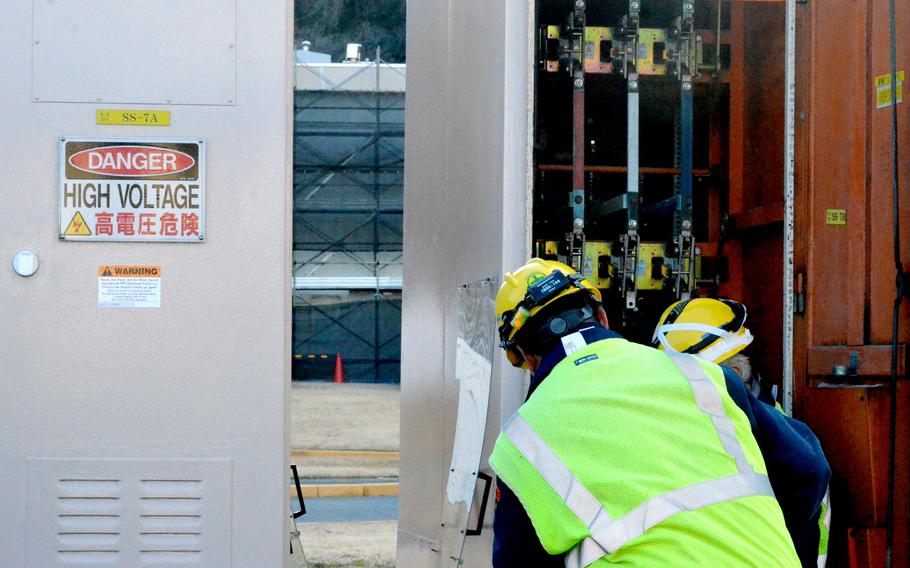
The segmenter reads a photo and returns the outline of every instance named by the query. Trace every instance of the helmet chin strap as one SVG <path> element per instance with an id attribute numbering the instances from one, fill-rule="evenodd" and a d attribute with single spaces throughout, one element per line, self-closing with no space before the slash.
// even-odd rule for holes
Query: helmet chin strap
<path id="1" fill-rule="evenodd" d="M 751 333 L 747 330 L 743 335 L 723 340 L 701 352 L 700 357 L 705 360 L 712 362 L 723 355 L 737 348 L 749 345 L 753 340 Z"/>
<path id="2" fill-rule="evenodd" d="M 692 323 L 679 323 L 677 324 L 666 324 L 659 327 L 655 332 L 652 341 L 657 340 L 667 349 L 674 352 L 677 352 L 670 344 L 666 338 L 666 333 L 674 331 L 698 331 L 716 336 L 720 338 L 727 336 L 730 333 L 720 328 L 706 324 Z"/>
<path id="3" fill-rule="evenodd" d="M 656 339 L 670 352 L 679 352 L 674 349 L 666 338 L 666 333 L 674 331 L 699 331 L 716 336 L 721 340 L 708 348 L 694 355 L 701 359 L 712 362 L 718 357 L 736 348 L 750 344 L 754 338 L 747 328 L 742 335 L 726 331 L 718 327 L 697 323 L 677 323 L 660 326 L 655 332 L 652 342 Z"/>

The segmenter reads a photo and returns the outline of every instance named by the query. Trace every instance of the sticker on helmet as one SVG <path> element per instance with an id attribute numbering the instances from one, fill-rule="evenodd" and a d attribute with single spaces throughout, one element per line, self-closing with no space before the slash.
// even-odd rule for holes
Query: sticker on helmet
<path id="1" fill-rule="evenodd" d="M 540 272 L 536 272 L 528 276 L 527 282 L 527 286 L 529 287 L 546 276 L 546 274 Z"/>

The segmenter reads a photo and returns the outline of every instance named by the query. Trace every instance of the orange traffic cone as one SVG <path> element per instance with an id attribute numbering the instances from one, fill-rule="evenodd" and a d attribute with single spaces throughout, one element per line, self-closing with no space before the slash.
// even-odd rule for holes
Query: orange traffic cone
<path id="1" fill-rule="evenodd" d="M 333 383 L 344 383 L 344 371 L 341 354 L 339 352 L 336 356 Z"/>

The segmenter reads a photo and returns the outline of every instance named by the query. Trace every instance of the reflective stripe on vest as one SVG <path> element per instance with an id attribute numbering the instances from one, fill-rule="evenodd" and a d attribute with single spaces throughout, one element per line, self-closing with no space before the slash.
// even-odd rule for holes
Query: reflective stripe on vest
<path id="1" fill-rule="evenodd" d="M 830 532 L 831 513 L 830 504 L 830 485 L 823 499 L 822 504 L 822 515 L 819 521 L 820 540 L 819 553 L 817 561 L 817 568 L 825 568 L 827 560 L 828 540 Z"/>
<path id="2" fill-rule="evenodd" d="M 522 454 L 588 529 L 591 535 L 570 551 L 566 558 L 566 567 L 581 568 L 617 550 L 630 541 L 641 536 L 652 527 L 676 514 L 731 500 L 758 495 L 774 496 L 767 476 L 756 473 L 745 457 L 743 448 L 735 434 L 733 422 L 724 414 L 722 399 L 716 386 L 693 356 L 673 354 L 670 358 L 690 384 L 699 410 L 709 415 L 725 451 L 736 461 L 738 474 L 706 481 L 681 488 L 653 497 L 618 519 L 612 519 L 600 502 L 572 473 L 546 443 L 517 412 L 509 421 L 502 432 Z"/>

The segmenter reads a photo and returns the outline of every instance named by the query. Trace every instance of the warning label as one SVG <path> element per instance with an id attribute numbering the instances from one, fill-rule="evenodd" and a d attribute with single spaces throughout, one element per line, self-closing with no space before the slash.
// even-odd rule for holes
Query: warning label
<path id="1" fill-rule="evenodd" d="M 90 139 L 69 137 L 60 140 L 59 235 L 65 240 L 196 242 L 204 240 L 205 151 L 202 140 L 154 139 Z"/>
<path id="2" fill-rule="evenodd" d="M 159 308 L 161 299 L 161 271 L 160 266 L 127 266 L 103 265 L 98 267 L 98 307 L 103 308 Z"/>
<path id="3" fill-rule="evenodd" d="M 88 228 L 83 217 L 82 218 L 81 212 L 77 211 L 73 216 L 66 229 L 63 235 L 70 236 L 86 236 L 91 235 L 91 231 Z"/>
<path id="4" fill-rule="evenodd" d="M 892 103 L 893 99 L 891 84 L 891 75 L 876 76 L 874 82 L 875 86 L 876 108 L 879 109 L 890 107 Z M 896 72 L 896 99 L 898 104 L 903 102 L 903 85 L 905 74 L 903 70 Z"/>

